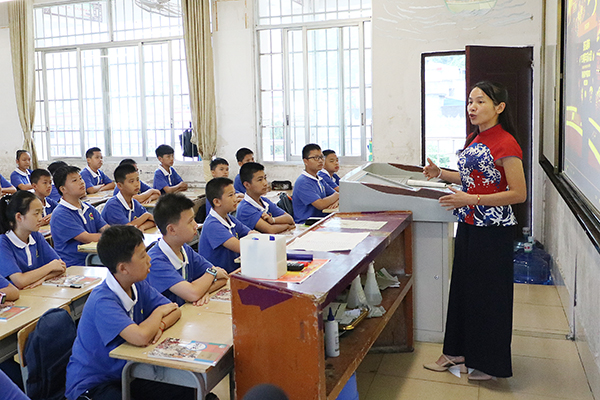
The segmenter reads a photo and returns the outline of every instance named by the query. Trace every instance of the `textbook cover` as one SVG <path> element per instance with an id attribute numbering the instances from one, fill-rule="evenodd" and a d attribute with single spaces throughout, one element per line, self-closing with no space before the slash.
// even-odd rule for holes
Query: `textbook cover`
<path id="1" fill-rule="evenodd" d="M 226 344 L 192 341 L 186 341 L 175 338 L 167 338 L 148 354 L 149 357 L 199 363 L 214 366 L 228 350 L 231 346 Z"/>
<path id="2" fill-rule="evenodd" d="M 52 286 L 74 288 L 81 288 L 90 284 L 96 282 L 102 278 L 95 277 L 87 277 L 79 275 L 70 275 L 66 276 L 61 276 L 49 279 L 43 282 L 43 285 Z"/>
<path id="3" fill-rule="evenodd" d="M 11 319 L 17 315 L 29 309 L 29 307 L 21 306 L 6 306 L 8 307 L 0 308 L 0 322 L 5 321 L 7 321 Z"/>
<path id="4" fill-rule="evenodd" d="M 228 288 L 222 288 L 215 293 L 216 294 L 211 295 L 210 300 L 213 301 L 231 302 L 231 290 Z"/>

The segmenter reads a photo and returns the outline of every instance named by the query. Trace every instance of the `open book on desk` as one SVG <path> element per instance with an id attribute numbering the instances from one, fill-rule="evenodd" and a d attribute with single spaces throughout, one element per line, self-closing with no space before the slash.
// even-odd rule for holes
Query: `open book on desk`
<path id="1" fill-rule="evenodd" d="M 60 276 L 49 279 L 43 282 L 43 285 L 50 286 L 64 287 L 71 288 L 82 288 L 88 285 L 96 282 L 102 278 L 96 277 L 88 277 L 80 275 L 68 275 L 66 276 Z"/>
<path id="2" fill-rule="evenodd" d="M 5 307 L 0 307 L 0 322 L 4 322 L 9 320 L 14 317 L 28 310 L 29 308 L 30 307 L 20 306 L 3 306 Z"/>
<path id="3" fill-rule="evenodd" d="M 148 357 L 166 359 L 178 361 L 193 362 L 215 366 L 221 358 L 225 355 L 231 346 L 227 344 L 193 341 L 187 341 L 175 338 L 167 338 L 148 354 Z"/>

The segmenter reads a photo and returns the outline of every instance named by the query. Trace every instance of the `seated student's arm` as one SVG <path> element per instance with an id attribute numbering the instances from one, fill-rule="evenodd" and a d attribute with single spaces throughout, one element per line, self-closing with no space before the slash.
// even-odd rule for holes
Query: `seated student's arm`
<path id="1" fill-rule="evenodd" d="M 334 192 L 334 193 L 324 198 L 317 200 L 311 203 L 313 206 L 319 210 L 323 210 L 327 208 L 335 203 L 339 200 L 339 194 L 338 192 Z"/>
<path id="2" fill-rule="evenodd" d="M 167 193 L 174 193 L 178 192 L 185 191 L 188 189 L 188 185 L 187 183 L 182 181 L 178 184 L 173 186 L 166 186 L 162 189 Z"/>
<path id="3" fill-rule="evenodd" d="M 232 237 L 223 243 L 223 246 L 232 251 L 236 253 L 240 253 L 240 240 L 234 237 Z"/>
<path id="4" fill-rule="evenodd" d="M 146 204 L 159 198 L 160 196 L 160 192 L 159 190 L 151 188 L 137 195 L 134 195 L 133 198 L 142 204 Z"/>
<path id="5" fill-rule="evenodd" d="M 102 184 L 97 185 L 91 186 L 86 188 L 86 192 L 89 194 L 94 194 L 100 191 L 103 186 L 105 186 Z"/>
<path id="6" fill-rule="evenodd" d="M 277 224 L 287 224 L 292 226 L 295 227 L 295 223 L 292 216 L 287 213 L 284 213 L 284 214 L 280 216 L 274 217 L 274 222 Z"/>
<path id="7" fill-rule="evenodd" d="M 39 223 L 38 222 L 38 227 L 46 225 L 50 223 L 51 217 L 52 214 L 49 214 L 47 215 L 41 219 Z"/>
<path id="8" fill-rule="evenodd" d="M 78 235 L 74 237 L 74 239 L 84 244 L 85 244 L 93 242 L 98 242 L 101 236 L 101 233 L 95 233 L 83 232 Z M 100 230 L 102 231 L 105 229 L 104 227 Z M 108 226 L 107 224 L 105 227 Z"/>
<path id="9" fill-rule="evenodd" d="M 229 276 L 226 271 L 218 267 L 214 267 L 217 271 L 217 281 L 214 282 L 213 274 L 205 273 L 201 276 L 192 282 L 189 282 L 184 280 L 172 286 L 169 290 L 186 301 L 193 303 L 197 302 L 203 298 L 208 293 L 224 286 Z M 202 304 L 194 304 L 197 305 L 201 305 L 205 303 L 203 301 Z"/>
<path id="10" fill-rule="evenodd" d="M 1 194 L 12 194 L 16 192 L 18 190 L 13 186 L 12 185 L 7 187 L 2 187 L 1 190 Z"/>
<path id="11" fill-rule="evenodd" d="M 142 347 L 156 342 L 163 330 L 168 328 L 174 324 L 181 316 L 181 312 L 176 303 L 169 303 L 156 307 L 149 317 L 138 325 L 134 323 L 128 326 L 120 332 L 120 336 L 126 341 L 131 344 Z"/>
<path id="12" fill-rule="evenodd" d="M 256 222 L 255 229 L 262 233 L 266 233 L 275 234 L 283 232 L 291 228 L 289 223 L 277 223 L 275 218 L 265 213 L 264 213 L 260 219 Z"/>
<path id="13" fill-rule="evenodd" d="M 44 280 L 63 274 L 66 270 L 66 265 L 61 259 L 56 259 L 43 266 L 27 272 L 14 273 L 9 276 L 10 279 L 18 289 L 22 289 L 35 286 L 34 284 L 41 284 Z"/>
<path id="14" fill-rule="evenodd" d="M 150 228 L 154 227 L 155 225 L 153 218 L 153 215 L 147 212 L 146 212 L 139 217 L 128 223 L 127 225 L 131 225 L 136 227 L 143 231 Z"/>
<path id="15" fill-rule="evenodd" d="M 16 187 L 20 190 L 29 190 L 33 188 L 32 184 L 27 184 L 21 183 L 23 184 L 20 184 Z"/>
<path id="16" fill-rule="evenodd" d="M 99 185 L 101 186 L 99 190 L 100 191 L 113 190 L 115 186 L 115 183 L 113 182 L 109 183 L 103 185 Z"/>
<path id="17" fill-rule="evenodd" d="M 0 292 L 5 294 L 6 296 L 6 300 L 9 301 L 14 301 L 18 300 L 19 296 L 19 289 L 15 287 L 12 283 L 8 283 L 8 285 L 0 288 Z"/>

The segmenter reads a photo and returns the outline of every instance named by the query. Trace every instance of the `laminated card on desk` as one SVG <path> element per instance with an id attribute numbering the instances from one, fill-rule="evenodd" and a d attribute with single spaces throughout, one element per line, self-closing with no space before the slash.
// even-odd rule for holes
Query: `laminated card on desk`
<path id="1" fill-rule="evenodd" d="M 329 228 L 353 229 L 366 230 L 378 230 L 382 228 L 388 221 L 371 221 L 359 220 L 343 219 L 337 218 L 327 221 L 324 225 L 324 227 Z"/>
<path id="2" fill-rule="evenodd" d="M 5 306 L 7 307 L 0 308 L 0 322 L 4 322 L 9 320 L 14 317 L 30 309 L 28 308 L 30 307 L 20 306 Z"/>
<path id="3" fill-rule="evenodd" d="M 369 232 L 346 233 L 336 232 L 320 232 L 310 232 L 298 238 L 288 245 L 288 250 L 322 251 L 326 252 L 341 251 L 350 251 L 355 248 L 358 244 L 368 236 Z"/>
<path id="4" fill-rule="evenodd" d="M 212 365 L 213 367 L 223 356 L 231 346 L 226 344 L 214 343 L 195 341 L 187 341 L 176 338 L 167 338 L 148 354 L 148 357 L 190 362 Z"/>
<path id="5" fill-rule="evenodd" d="M 231 302 L 231 292 L 230 288 L 222 288 L 217 291 L 217 292 L 210 296 L 210 301 L 212 301 Z"/>

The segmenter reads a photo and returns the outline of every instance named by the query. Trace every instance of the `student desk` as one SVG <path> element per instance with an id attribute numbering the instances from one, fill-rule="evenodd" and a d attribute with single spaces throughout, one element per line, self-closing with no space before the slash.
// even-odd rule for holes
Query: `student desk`
<path id="1" fill-rule="evenodd" d="M 94 267 L 72 266 L 67 268 L 67 275 L 80 275 L 100 278 L 98 281 L 80 288 L 69 288 L 45 285 L 41 285 L 31 289 L 26 289 L 21 291 L 22 295 L 40 298 L 44 298 L 43 301 L 50 299 L 59 299 L 70 305 L 71 314 L 75 320 L 79 319 L 86 301 L 91 291 L 105 279 L 108 271 L 105 267 Z"/>
<path id="2" fill-rule="evenodd" d="M 31 308 L 5 322 L 0 322 L 0 363 L 12 358 L 17 352 L 17 334 L 20 329 L 39 318 L 47 311 L 53 308 L 59 308 L 69 303 L 70 300 L 58 298 L 42 298 L 29 295 L 22 291 L 20 297 L 14 305 L 30 307 Z"/>
<path id="3" fill-rule="evenodd" d="M 162 236 L 156 228 L 152 228 L 144 232 L 144 245 L 147 246 L 161 238 Z M 78 245 L 78 251 L 84 253 L 93 254 L 97 254 L 97 242 L 90 242 L 90 243 Z"/>
<path id="4" fill-rule="evenodd" d="M 177 192 L 184 195 L 188 198 L 192 200 L 193 200 L 205 194 L 205 189 L 203 188 L 194 188 L 181 192 Z M 152 212 L 153 208 L 155 207 L 158 200 L 155 200 L 151 202 L 146 204 L 141 204 L 150 212 Z"/>
<path id="5" fill-rule="evenodd" d="M 205 395 L 225 377 L 233 371 L 233 353 L 232 348 L 214 367 L 198 363 L 151 358 L 147 354 L 166 338 L 171 337 L 187 340 L 195 340 L 229 344 L 233 344 L 233 335 L 231 319 L 231 315 L 223 313 L 215 313 L 204 311 L 190 304 L 186 304 L 181 307 L 182 317 L 178 322 L 164 332 L 157 344 L 146 347 L 139 347 L 126 343 L 109 352 L 111 357 L 126 360 L 127 362 L 122 373 L 123 400 L 130 400 L 129 385 L 134 378 L 140 378 L 196 388 L 198 400 L 204 400 Z M 233 381 L 231 387 L 233 391 Z"/>
<path id="6" fill-rule="evenodd" d="M 327 220 L 344 219 L 387 222 L 380 230 L 374 230 L 350 252 L 314 252 L 314 258 L 331 260 L 301 284 L 267 282 L 237 274 L 231 276 L 233 324 L 235 328 L 234 345 L 236 394 L 238 399 L 242 398 L 251 387 L 263 383 L 271 383 L 281 387 L 292 400 L 314 400 L 335 399 L 372 346 L 376 344 L 378 350 L 387 352 L 412 351 L 413 344 L 412 213 L 404 211 L 370 213 L 335 213 L 320 221 L 303 233 L 315 231 L 344 232 L 359 232 L 361 230 L 327 227 Z M 377 269 L 384 267 L 393 275 L 398 276 L 400 287 L 384 289 L 382 305 L 387 311 L 382 317 L 364 320 L 353 330 L 340 338 L 340 357 L 326 359 L 324 350 L 323 309 L 348 287 L 357 275 L 365 272 L 373 260 Z"/>
<path id="7" fill-rule="evenodd" d="M 82 201 L 90 203 L 91 205 L 95 207 L 103 203 L 104 203 L 113 196 L 113 189 L 110 190 L 102 191 L 101 191 L 91 194 L 87 194 L 82 200 Z"/>

